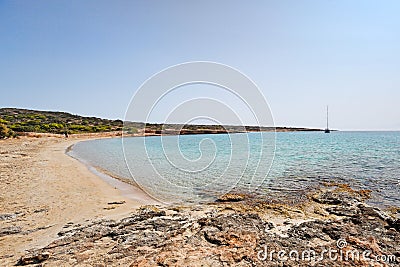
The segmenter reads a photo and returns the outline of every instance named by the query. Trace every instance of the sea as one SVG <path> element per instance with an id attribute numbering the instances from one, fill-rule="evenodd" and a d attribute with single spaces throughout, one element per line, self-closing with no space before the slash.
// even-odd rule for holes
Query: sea
<path id="1" fill-rule="evenodd" d="M 130 137 L 90 140 L 77 143 L 68 153 L 92 168 L 109 173 L 113 176 L 132 180 L 144 191 L 156 200 L 166 203 L 193 203 L 210 201 L 227 192 L 234 192 L 264 196 L 301 196 L 322 184 L 331 183 L 349 184 L 352 188 L 372 190 L 372 197 L 368 202 L 380 206 L 400 206 L 400 132 L 335 131 L 328 134 L 321 132 L 257 132 L 249 133 Z"/>

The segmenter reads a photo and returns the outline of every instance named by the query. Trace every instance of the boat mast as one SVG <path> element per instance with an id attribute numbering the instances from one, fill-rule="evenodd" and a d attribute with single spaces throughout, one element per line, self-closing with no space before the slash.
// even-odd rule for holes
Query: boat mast
<path id="1" fill-rule="evenodd" d="M 326 129 L 329 129 L 329 124 L 328 117 L 329 107 L 327 104 L 327 116 L 326 121 L 327 119 L 327 125 Z"/>
<path id="2" fill-rule="evenodd" d="M 326 133 L 330 133 L 329 127 L 328 114 L 328 104 L 327 106 L 327 110 L 326 117 L 327 115 L 326 120 L 326 128 L 324 132 Z"/>

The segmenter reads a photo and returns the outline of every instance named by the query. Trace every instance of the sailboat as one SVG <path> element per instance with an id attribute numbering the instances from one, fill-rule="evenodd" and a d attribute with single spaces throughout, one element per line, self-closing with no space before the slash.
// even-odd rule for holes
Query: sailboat
<path id="1" fill-rule="evenodd" d="M 329 124 L 328 114 L 329 115 L 328 113 L 329 111 L 328 107 L 329 108 L 327 105 L 327 112 L 326 117 L 327 115 L 326 120 L 327 118 L 326 124 L 327 122 L 326 128 L 324 132 L 326 133 L 330 133 Z"/>

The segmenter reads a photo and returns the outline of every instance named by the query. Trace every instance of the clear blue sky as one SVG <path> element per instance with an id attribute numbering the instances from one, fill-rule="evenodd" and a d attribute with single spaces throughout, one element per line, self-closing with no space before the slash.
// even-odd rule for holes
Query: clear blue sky
<path id="1" fill-rule="evenodd" d="M 276 125 L 287 126 L 324 127 L 325 105 L 330 104 L 332 127 L 344 130 L 365 129 L 369 130 L 400 129 L 400 1 L 343 0 L 339 1 L 318 0 L 312 1 L 151 1 L 40 1 L 0 1 L 0 106 L 67 111 L 77 114 L 98 116 L 108 118 L 122 118 L 133 93 L 149 76 L 171 65 L 194 60 L 214 61 L 230 65 L 242 71 L 257 83 L 265 95 L 272 109 Z"/>

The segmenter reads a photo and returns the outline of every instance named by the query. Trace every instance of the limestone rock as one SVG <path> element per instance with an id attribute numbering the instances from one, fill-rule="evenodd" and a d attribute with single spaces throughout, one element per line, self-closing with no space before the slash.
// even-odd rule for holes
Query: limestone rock
<path id="1" fill-rule="evenodd" d="M 245 199 L 245 196 L 242 194 L 228 193 L 223 195 L 218 198 L 218 201 L 223 202 L 236 202 L 241 201 Z"/>
<path id="2" fill-rule="evenodd" d="M 49 259 L 50 255 L 50 253 L 46 252 L 36 252 L 32 254 L 28 254 L 20 258 L 16 265 L 18 266 L 22 266 L 27 265 L 40 263 L 45 261 Z"/>

